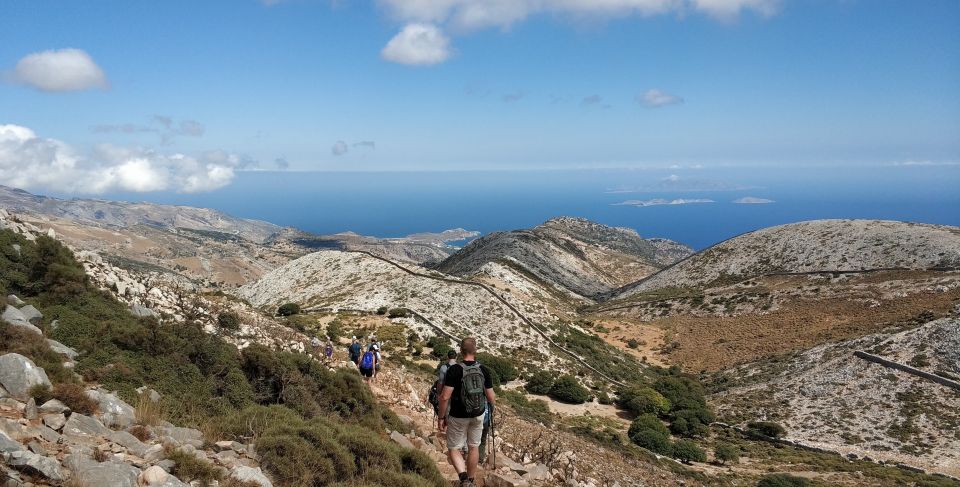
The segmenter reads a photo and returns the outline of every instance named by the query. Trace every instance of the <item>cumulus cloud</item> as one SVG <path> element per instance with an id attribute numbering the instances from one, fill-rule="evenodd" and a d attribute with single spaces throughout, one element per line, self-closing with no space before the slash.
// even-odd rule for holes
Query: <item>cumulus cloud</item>
<path id="1" fill-rule="evenodd" d="M 449 38 L 436 26 L 428 23 L 409 23 L 391 39 L 381 51 L 382 58 L 389 61 L 402 64 L 417 66 L 424 66 L 437 64 L 446 61 L 452 54 Z"/>
<path id="2" fill-rule="evenodd" d="M 226 186 L 234 179 L 235 170 L 253 166 L 257 163 L 249 157 L 218 151 L 194 157 L 179 153 L 165 154 L 145 149 L 120 147 L 108 144 L 100 145 L 89 155 L 82 154 L 64 142 L 38 136 L 28 128 L 16 125 L 0 125 L 0 184 L 21 188 L 44 188 L 74 193 L 94 194 L 115 191 L 146 192 L 168 190 L 183 192 L 200 192 L 213 190 Z"/>
<path id="3" fill-rule="evenodd" d="M 738 204 L 768 204 L 776 202 L 770 199 L 761 198 L 749 196 L 745 197 L 739 198 L 733 201 L 733 203 Z"/>
<path id="4" fill-rule="evenodd" d="M 19 60 L 13 69 L 10 78 L 16 82 L 46 92 L 60 92 L 81 91 L 97 88 L 104 89 L 108 87 L 107 77 L 103 71 L 84 50 L 69 48 L 57 50 L 49 50 L 30 54 Z"/>
<path id="5" fill-rule="evenodd" d="M 345 154 L 349 151 L 349 147 L 347 143 L 341 140 L 337 140 L 331 148 L 331 153 L 335 156 L 340 156 Z"/>
<path id="6" fill-rule="evenodd" d="M 155 133 L 159 135 L 162 143 L 166 144 L 171 143 L 177 136 L 202 137 L 205 132 L 205 125 L 195 120 L 185 120 L 175 121 L 172 117 L 161 115 L 153 115 L 150 124 L 137 124 L 129 123 L 110 125 L 99 125 L 92 128 L 94 133 L 118 133 L 125 134 L 148 133 Z"/>
<path id="7" fill-rule="evenodd" d="M 682 104 L 685 99 L 657 89 L 650 89 L 645 92 L 636 96 L 635 99 L 638 103 L 650 108 L 655 108 L 669 105 Z"/>
<path id="8" fill-rule="evenodd" d="M 680 205 L 706 203 L 714 203 L 714 200 L 708 199 L 675 199 L 671 200 L 656 198 L 658 199 L 642 200 L 628 200 L 621 202 L 611 204 L 614 206 L 632 206 L 641 207 L 667 205 Z"/>

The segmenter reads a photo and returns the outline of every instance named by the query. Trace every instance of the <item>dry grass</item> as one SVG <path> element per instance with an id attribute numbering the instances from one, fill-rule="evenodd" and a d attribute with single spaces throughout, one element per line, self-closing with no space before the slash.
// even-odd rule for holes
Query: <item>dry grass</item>
<path id="1" fill-rule="evenodd" d="M 909 321 L 928 310 L 939 316 L 947 314 L 960 297 L 960 289 L 945 293 L 921 293 L 898 299 L 881 301 L 879 306 L 871 307 L 863 303 L 841 298 L 814 300 L 797 300 L 783 304 L 779 310 L 763 315 L 746 315 L 731 317 L 700 317 L 685 315 L 668 317 L 652 323 L 672 333 L 674 345 L 668 346 L 668 362 L 683 365 L 685 369 L 696 372 L 701 370 L 714 371 L 759 359 L 807 349 L 823 343 L 854 338 L 877 332 L 895 323 Z"/>
<path id="2" fill-rule="evenodd" d="M 62 383 L 54 386 L 51 394 L 53 398 L 58 399 L 71 409 L 72 412 L 88 415 L 95 414 L 98 408 L 98 403 L 86 395 L 86 389 L 82 386 L 70 383 Z"/>
<path id="3" fill-rule="evenodd" d="M 149 393 L 141 393 L 138 398 L 135 410 L 136 423 L 139 425 L 153 427 L 158 425 L 164 419 L 165 413 L 163 406 L 160 402 L 151 400 Z"/>
<path id="4" fill-rule="evenodd" d="M 136 424 L 129 428 L 128 432 L 139 440 L 142 441 L 147 441 L 152 439 L 153 435 L 150 428 L 146 426 L 140 424 Z"/>
<path id="5" fill-rule="evenodd" d="M 101 463 L 106 461 L 111 457 L 107 451 L 96 448 L 93 449 L 92 457 L 96 462 Z"/>

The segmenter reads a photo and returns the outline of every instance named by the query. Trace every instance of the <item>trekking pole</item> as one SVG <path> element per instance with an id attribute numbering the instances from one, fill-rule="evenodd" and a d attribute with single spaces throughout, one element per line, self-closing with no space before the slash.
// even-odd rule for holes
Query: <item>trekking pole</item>
<path id="1" fill-rule="evenodd" d="M 496 470 L 496 449 L 495 442 L 496 436 L 495 431 L 495 408 L 491 403 L 491 440 L 490 444 L 491 452 L 490 451 L 491 456 L 493 469 Z"/>

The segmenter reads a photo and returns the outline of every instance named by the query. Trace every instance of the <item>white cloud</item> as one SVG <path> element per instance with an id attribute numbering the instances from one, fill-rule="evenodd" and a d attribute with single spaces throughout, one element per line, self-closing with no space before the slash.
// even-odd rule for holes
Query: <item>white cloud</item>
<path id="1" fill-rule="evenodd" d="M 386 60 L 400 64 L 426 66 L 441 63 L 447 60 L 452 54 L 449 40 L 439 28 L 434 25 L 426 23 L 412 23 L 407 25 L 387 43 L 381 52 L 381 56 Z"/>
<path id="2" fill-rule="evenodd" d="M 780 0 L 379 0 L 394 18 L 407 22 L 425 22 L 448 25 L 456 30 L 473 30 L 493 27 L 506 28 L 533 15 L 540 14 L 563 15 L 574 19 L 609 18 L 636 15 L 645 17 L 670 13 L 683 14 L 690 12 L 698 12 L 723 20 L 729 20 L 748 10 L 767 16 L 774 14 L 779 6 Z"/>
<path id="3" fill-rule="evenodd" d="M 642 94 L 636 96 L 635 100 L 639 103 L 651 108 L 655 108 L 669 105 L 680 104 L 684 102 L 683 98 L 667 93 L 657 89 L 650 89 Z"/>
<path id="4" fill-rule="evenodd" d="M 749 196 L 734 200 L 733 203 L 738 204 L 768 204 L 776 202 L 770 199 L 761 198 Z"/>
<path id="5" fill-rule="evenodd" d="M 706 203 L 714 203 L 714 200 L 708 199 L 676 199 L 670 200 L 658 198 L 657 199 L 643 200 L 628 200 L 618 203 L 613 203 L 612 206 L 632 206 L 641 207 L 667 205 L 680 205 Z"/>
<path id="6" fill-rule="evenodd" d="M 341 156 L 349 151 L 349 147 L 347 143 L 341 140 L 337 140 L 331 148 L 331 153 L 335 156 Z"/>
<path id="7" fill-rule="evenodd" d="M 20 59 L 14 68 L 11 76 L 14 81 L 45 92 L 59 92 L 78 91 L 99 88 L 103 89 L 108 86 L 107 79 L 103 71 L 84 50 L 76 49 L 62 49 L 60 50 L 51 50 L 30 54 Z"/>
<path id="8" fill-rule="evenodd" d="M 111 191 L 146 192 L 168 190 L 183 192 L 200 192 L 213 190 L 228 185 L 234 178 L 236 169 L 247 167 L 254 163 L 250 158 L 218 151 L 205 154 L 197 158 L 178 153 L 164 154 L 145 149 L 120 147 L 106 144 L 98 146 L 90 156 L 84 156 L 62 141 L 38 137 L 30 128 L 14 125 L 0 125 L 0 184 L 26 189 L 43 188 L 74 193 L 96 194 Z"/>

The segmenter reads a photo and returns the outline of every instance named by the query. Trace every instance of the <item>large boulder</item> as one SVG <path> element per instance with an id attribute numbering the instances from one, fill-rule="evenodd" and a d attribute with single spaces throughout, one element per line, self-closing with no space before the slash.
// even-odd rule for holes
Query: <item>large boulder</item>
<path id="1" fill-rule="evenodd" d="M 36 326 L 42 322 L 43 315 L 38 309 L 31 305 L 26 305 L 26 306 L 19 308 L 20 313 L 32 324 Z"/>
<path id="2" fill-rule="evenodd" d="M 17 441 L 13 439 L 4 432 L 0 430 L 0 454 L 5 453 L 9 453 L 24 450 L 22 444 Z"/>
<path id="3" fill-rule="evenodd" d="M 232 469 L 230 473 L 230 477 L 246 482 L 252 482 L 261 486 L 262 487 L 273 487 L 272 482 L 265 476 L 260 468 L 254 468 L 243 466 L 237 466 Z"/>
<path id="4" fill-rule="evenodd" d="M 43 456 L 24 450 L 9 453 L 6 464 L 16 469 L 30 474 L 42 476 L 52 481 L 59 482 L 65 479 L 60 465 L 56 459 Z M 94 484 L 97 485 L 113 485 L 111 484 Z"/>
<path id="5" fill-rule="evenodd" d="M 109 437 L 112 431 L 104 426 L 100 421 L 95 418 L 76 413 L 72 413 L 62 431 L 64 436 L 74 441 L 87 442 L 95 440 L 99 437 Z"/>
<path id="6" fill-rule="evenodd" d="M 19 310 L 13 306 L 7 305 L 4 311 L 0 316 L 0 320 L 4 321 L 10 325 L 28 330 L 38 334 L 42 335 L 42 331 L 38 328 L 29 322 L 26 316 Z"/>
<path id="7" fill-rule="evenodd" d="M 11 294 L 6 297 L 6 301 L 9 305 L 18 307 L 23 306 L 27 303 L 23 301 L 17 296 L 13 294 Z"/>
<path id="8" fill-rule="evenodd" d="M 67 357 L 71 360 L 75 360 L 79 353 L 75 350 L 57 341 L 51 339 L 47 339 L 47 342 L 51 349 L 52 350 L 57 353 L 63 355 Z"/>
<path id="9" fill-rule="evenodd" d="M 111 441 L 124 447 L 131 453 L 142 458 L 150 447 L 150 446 L 142 442 L 127 431 L 116 431 L 111 434 L 110 439 Z"/>
<path id="10" fill-rule="evenodd" d="M 125 402 L 118 398 L 115 394 L 100 390 L 88 390 L 86 393 L 88 397 L 97 402 L 100 412 L 100 418 L 105 424 L 122 428 L 126 428 L 134 423 L 136 419 L 136 412 L 134 408 Z"/>
<path id="11" fill-rule="evenodd" d="M 137 317 L 145 317 L 147 318 L 151 317 L 155 318 L 159 318 L 159 315 L 153 310 L 143 305 L 139 304 L 133 304 L 130 308 L 130 313 Z"/>
<path id="12" fill-rule="evenodd" d="M 84 485 L 95 486 L 126 487 L 138 487 L 137 480 L 140 474 L 140 469 L 127 464 L 115 462 L 105 462 L 93 465 L 86 464 L 84 468 L 73 471 L 75 477 Z"/>
<path id="13" fill-rule="evenodd" d="M 511 472 L 507 473 L 495 472 L 490 472 L 484 477 L 485 485 L 489 487 L 527 487 L 530 485 L 528 481 L 524 480 L 515 473 Z"/>
<path id="14" fill-rule="evenodd" d="M 201 448 L 204 443 L 203 433 L 195 429 L 172 426 L 162 426 L 158 428 L 160 435 L 169 442 L 173 443 L 177 446 L 184 445 L 191 445 L 197 448 Z"/>
<path id="15" fill-rule="evenodd" d="M 33 361 L 28 358 L 16 353 L 10 353 L 0 356 L 0 384 L 12 397 L 25 402 L 29 396 L 28 392 L 30 388 L 39 385 L 51 387 L 49 379 L 43 369 L 35 365 Z"/>

